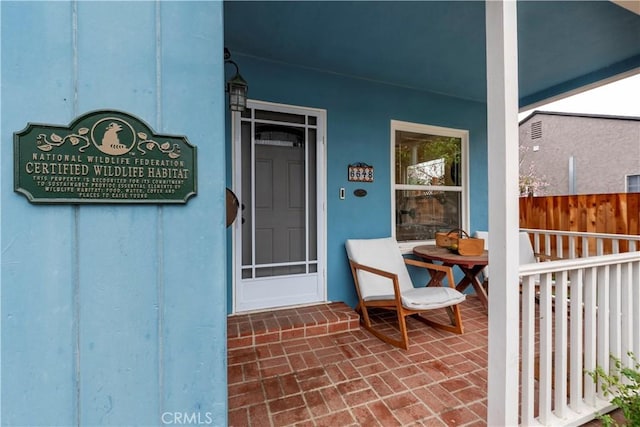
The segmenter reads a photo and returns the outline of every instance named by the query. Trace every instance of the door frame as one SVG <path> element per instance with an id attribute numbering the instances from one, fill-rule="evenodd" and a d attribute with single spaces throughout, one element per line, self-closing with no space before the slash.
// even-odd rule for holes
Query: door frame
<path id="1" fill-rule="evenodd" d="M 327 238 L 326 175 L 326 146 L 327 110 L 323 109 L 249 99 L 247 99 L 247 108 L 262 109 L 280 112 L 290 112 L 292 109 L 318 115 L 317 131 L 319 138 L 317 149 L 316 169 L 317 173 L 316 180 L 318 184 L 317 195 L 317 214 L 319 219 L 317 233 L 318 275 L 321 282 L 323 302 L 327 302 L 327 253 L 326 244 Z M 239 164 L 241 157 L 241 113 L 233 111 L 231 115 L 231 140 L 232 144 L 231 157 L 232 181 L 231 187 L 238 199 L 242 201 L 241 176 L 241 168 Z M 237 286 L 239 281 L 237 263 L 242 260 L 241 245 L 237 240 L 237 227 L 241 227 L 241 209 L 238 209 L 238 216 L 231 226 L 231 246 L 232 250 L 231 263 L 231 287 L 232 301 L 231 314 L 239 313 L 236 300 Z M 286 306 L 263 309 L 266 310 L 273 310 L 286 307 Z"/>

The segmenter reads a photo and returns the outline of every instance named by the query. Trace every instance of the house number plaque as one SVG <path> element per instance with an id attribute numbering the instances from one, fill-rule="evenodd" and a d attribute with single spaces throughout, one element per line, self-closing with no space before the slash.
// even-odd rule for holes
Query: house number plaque
<path id="1" fill-rule="evenodd" d="M 356 163 L 348 165 L 348 181 L 367 182 L 373 182 L 373 177 L 374 167 L 365 163 Z"/>
<path id="2" fill-rule="evenodd" d="M 192 146 L 184 136 L 178 136 L 157 134 L 143 121 L 127 113 L 111 110 L 102 110 L 88 113 L 78 117 L 68 126 L 29 123 L 24 130 L 14 133 L 14 190 L 25 195 L 31 203 L 186 203 L 190 197 L 196 195 L 196 147 Z"/>

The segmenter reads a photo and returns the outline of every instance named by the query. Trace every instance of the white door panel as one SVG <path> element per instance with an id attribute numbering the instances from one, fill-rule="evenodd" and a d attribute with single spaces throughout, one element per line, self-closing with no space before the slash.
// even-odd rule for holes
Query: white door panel
<path id="1" fill-rule="evenodd" d="M 251 101 L 242 116 L 234 113 L 235 178 L 234 189 L 241 202 L 240 219 L 234 225 L 235 256 L 234 261 L 234 312 L 318 302 L 326 300 L 326 285 L 324 279 L 324 213 L 322 209 L 324 202 L 323 174 L 324 144 L 324 112 L 296 107 L 287 107 Z"/>
<path id="2" fill-rule="evenodd" d="M 244 280 L 236 295 L 238 300 L 237 307 L 238 312 L 311 303 L 320 301 L 317 295 L 323 293 L 316 275 L 294 276 L 293 277 L 279 276 L 250 280 Z M 291 289 L 295 289 L 294 293 Z"/>

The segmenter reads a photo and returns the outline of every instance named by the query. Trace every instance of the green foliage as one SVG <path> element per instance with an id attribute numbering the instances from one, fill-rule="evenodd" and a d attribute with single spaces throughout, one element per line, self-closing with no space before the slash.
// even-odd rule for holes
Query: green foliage
<path id="1" fill-rule="evenodd" d="M 630 352 L 628 354 L 632 361 L 631 366 L 624 366 L 621 360 L 613 356 L 611 358 L 613 365 L 609 373 L 605 372 L 603 368 L 598 366 L 595 371 L 587 373 L 601 389 L 604 395 L 611 398 L 610 402 L 621 409 L 627 422 L 629 427 L 640 427 L 640 363 L 634 354 Z M 617 422 L 609 415 L 600 415 L 598 418 L 603 422 L 604 427 L 618 426 Z"/>

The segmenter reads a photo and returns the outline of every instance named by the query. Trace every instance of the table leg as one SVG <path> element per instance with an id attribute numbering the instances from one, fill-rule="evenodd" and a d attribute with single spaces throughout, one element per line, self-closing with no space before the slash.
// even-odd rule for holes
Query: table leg
<path id="1" fill-rule="evenodd" d="M 430 279 L 426 286 L 430 286 L 434 285 L 441 286 L 449 286 L 447 285 L 443 285 L 442 281 L 446 276 L 446 272 L 444 272 L 440 270 L 432 270 L 428 268 L 426 268 L 430 276 Z"/>
<path id="2" fill-rule="evenodd" d="M 459 266 L 461 270 L 466 276 L 456 285 L 456 289 L 462 293 L 470 284 L 473 287 L 477 295 L 484 307 L 488 310 L 488 300 L 486 291 L 482 285 L 482 283 L 478 280 L 478 276 L 481 272 L 485 266 L 480 265 L 478 266 L 474 266 L 470 268 Z"/>

